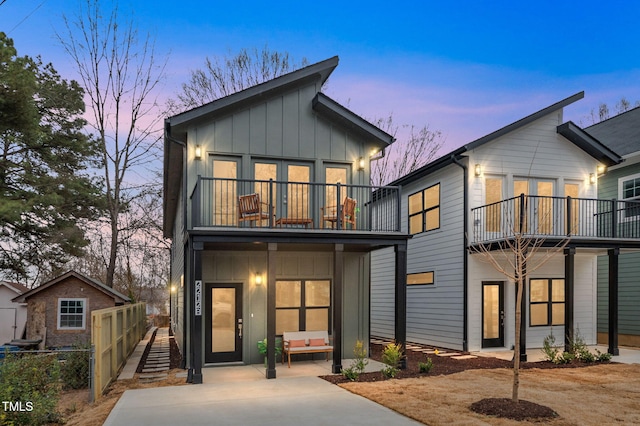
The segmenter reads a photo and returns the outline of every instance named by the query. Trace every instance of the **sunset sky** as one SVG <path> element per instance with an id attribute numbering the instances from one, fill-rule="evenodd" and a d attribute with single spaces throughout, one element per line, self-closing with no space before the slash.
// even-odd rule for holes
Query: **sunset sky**
<path id="1" fill-rule="evenodd" d="M 130 12 L 141 33 L 149 33 L 156 38 L 159 53 L 169 56 L 165 92 L 170 97 L 188 79 L 189 71 L 203 66 L 205 58 L 249 48 L 268 46 L 271 50 L 288 51 L 296 61 L 304 57 L 311 63 L 338 55 L 341 62 L 330 79 L 325 93 L 366 118 L 381 117 L 393 112 L 397 124 L 428 125 L 446 135 L 446 145 L 441 154 L 480 137 L 584 89 L 586 98 L 566 109 L 566 118 L 585 125 L 589 112 L 605 101 L 611 109 L 623 96 L 633 103 L 640 99 L 640 2 L 612 0 L 608 2 L 584 1 L 405 1 L 391 2 L 331 1 L 315 2 L 207 1 L 185 0 L 178 1 L 120 1 L 120 10 Z M 65 78 L 74 78 L 73 66 L 54 37 L 55 31 L 63 32 L 62 15 L 74 18 L 80 8 L 78 0 L 0 0 L 0 29 L 13 38 L 19 55 L 42 55 L 44 62 L 51 62 Z M 104 1 L 103 8 L 109 9 L 110 1 Z"/>

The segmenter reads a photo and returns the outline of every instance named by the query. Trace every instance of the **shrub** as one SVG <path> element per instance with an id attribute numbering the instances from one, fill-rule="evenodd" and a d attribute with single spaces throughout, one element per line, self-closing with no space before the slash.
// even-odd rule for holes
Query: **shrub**
<path id="1" fill-rule="evenodd" d="M 559 348 L 556 344 L 556 340 L 552 330 L 550 334 L 544 338 L 543 343 L 543 348 L 541 349 L 544 354 L 546 360 L 553 362 L 555 361 L 559 354 Z"/>
<path id="2" fill-rule="evenodd" d="M 575 355 L 573 353 L 569 352 L 563 352 L 557 356 L 553 362 L 556 364 L 567 364 L 569 363 L 575 359 Z"/>
<path id="3" fill-rule="evenodd" d="M 358 379 L 359 375 L 363 373 L 368 362 L 366 350 L 362 341 L 357 340 L 353 350 L 354 356 L 354 360 L 349 368 L 342 368 L 342 375 L 349 380 L 354 381 Z"/>
<path id="4" fill-rule="evenodd" d="M 31 425 L 41 425 L 60 421 L 59 413 L 55 412 L 58 401 L 60 388 L 60 373 L 58 360 L 55 355 L 30 355 L 26 354 L 21 356 L 15 355 L 7 355 L 0 366 L 0 400 L 15 403 L 22 403 L 23 411 L 17 410 L 0 410 L 0 424 Z"/>
<path id="5" fill-rule="evenodd" d="M 399 370 L 399 365 L 403 356 L 401 344 L 391 343 L 383 349 L 382 356 L 382 361 L 386 366 L 381 371 L 385 378 L 394 378 L 397 374 Z"/>
<path id="6" fill-rule="evenodd" d="M 596 358 L 598 362 L 607 362 L 611 360 L 612 356 L 613 355 L 607 352 L 602 352 L 597 349 L 595 349 L 596 353 Z"/>
<path id="7" fill-rule="evenodd" d="M 73 351 L 64 353 L 61 365 L 61 377 L 64 389 L 83 389 L 89 387 L 90 364 L 91 348 L 91 344 L 77 344 L 73 346 Z"/>
<path id="8" fill-rule="evenodd" d="M 433 367 L 433 363 L 431 359 L 432 358 L 427 358 L 426 362 L 419 362 L 418 364 L 420 373 L 429 373 Z"/>

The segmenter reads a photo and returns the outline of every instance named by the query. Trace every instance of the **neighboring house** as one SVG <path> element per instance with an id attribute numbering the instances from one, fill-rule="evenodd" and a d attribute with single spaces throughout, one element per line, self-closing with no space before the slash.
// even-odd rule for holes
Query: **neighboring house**
<path id="1" fill-rule="evenodd" d="M 3 281 L 0 281 L 0 345 L 7 343 L 14 339 L 19 339 L 23 337 L 26 322 L 27 312 L 26 304 L 13 302 L 12 299 L 28 290 L 28 288 L 20 284 Z"/>
<path id="2" fill-rule="evenodd" d="M 267 337 L 267 379 L 276 377 L 275 341 L 284 331 L 327 330 L 333 339 L 333 371 L 340 371 L 343 353 L 350 357 L 356 340 L 369 340 L 369 252 L 382 247 L 395 247 L 399 298 L 404 300 L 407 235 L 399 230 L 398 189 L 369 187 L 370 157 L 392 143 L 394 138 L 321 93 L 321 88 L 338 63 L 337 56 L 166 119 L 165 126 L 164 185 L 164 235 L 171 239 L 171 309 L 172 327 L 189 373 L 188 382 L 201 383 L 203 366 L 224 363 L 263 363 L 256 342 Z M 390 202 L 384 218 L 373 216 L 371 202 L 374 195 Z M 404 339 L 401 319 L 394 336 L 403 343 Z M 405 310 L 397 309 L 401 318 Z"/>
<path id="3" fill-rule="evenodd" d="M 99 282 L 74 271 L 70 271 L 24 293 L 12 301 L 27 304 L 27 316 L 26 337 L 30 340 L 44 339 L 44 347 L 61 347 L 89 343 L 91 339 L 91 311 L 131 303 L 128 297 Z"/>
<path id="4" fill-rule="evenodd" d="M 598 198 L 610 200 L 614 199 L 632 201 L 640 201 L 640 108 L 636 108 L 584 129 L 588 133 L 623 157 L 624 161 L 620 164 L 609 167 L 604 174 L 599 177 L 598 190 Z M 619 258 L 618 309 L 618 343 L 623 346 L 640 346 L 640 280 L 640 252 L 621 254 Z M 609 333 L 608 272 L 609 268 L 607 257 L 598 257 L 598 342 L 607 342 Z M 621 218 L 624 223 L 640 227 L 640 210 L 626 210 Z"/>
<path id="5" fill-rule="evenodd" d="M 414 236 L 408 241 L 406 340 L 460 350 L 476 351 L 486 348 L 512 348 L 514 341 L 516 287 L 470 248 L 486 242 L 494 251 L 501 242 L 514 239 L 511 224 L 522 223 L 524 233 L 536 233 L 545 239 L 538 258 L 569 235 L 568 245 L 539 269 L 525 276 L 525 292 L 522 302 L 521 352 L 526 360 L 526 347 L 542 348 L 543 339 L 552 332 L 560 344 L 565 338 L 565 345 L 579 332 L 588 345 L 596 342 L 596 257 L 609 251 L 615 260 L 617 251 L 640 247 L 640 228 L 615 228 L 610 200 L 603 203 L 597 200 L 597 171 L 599 166 L 612 167 L 622 161 L 619 156 L 570 122 L 563 123 L 563 108 L 583 97 L 583 93 L 578 93 L 466 145 L 395 181 L 390 185 L 401 185 L 401 230 Z M 389 249 L 371 253 L 371 336 L 393 338 L 393 255 Z M 623 202 L 614 211 L 626 208 Z"/>

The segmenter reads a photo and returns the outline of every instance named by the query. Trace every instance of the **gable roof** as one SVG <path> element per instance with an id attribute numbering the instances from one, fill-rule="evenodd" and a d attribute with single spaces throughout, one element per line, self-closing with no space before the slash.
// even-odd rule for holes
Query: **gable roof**
<path id="1" fill-rule="evenodd" d="M 434 172 L 459 160 L 462 154 L 477 148 L 485 144 L 524 127 L 545 116 L 561 109 L 583 98 L 585 93 L 582 91 L 566 98 L 504 127 L 467 144 L 398 179 L 388 185 L 404 185 Z M 578 137 L 570 138 L 561 133 L 564 136 L 570 141 L 598 160 L 604 162 L 608 165 L 617 163 L 622 160 L 619 156 L 596 140 L 592 138 L 586 138 L 582 139 Z M 575 131 L 574 127 L 580 129 L 571 122 L 570 130 Z M 560 134 L 560 128 L 565 125 L 560 125 L 557 130 Z"/>
<path id="2" fill-rule="evenodd" d="M 65 280 L 70 277 L 74 277 L 80 280 L 113 298 L 116 303 L 122 303 L 131 302 L 130 298 L 98 281 L 87 277 L 75 271 L 72 270 L 24 293 L 11 300 L 15 302 L 24 303 L 26 299 Z"/>
<path id="3" fill-rule="evenodd" d="M 30 290 L 25 286 L 21 284 L 17 283 L 10 282 L 4 281 L 0 281 L 0 286 L 3 286 L 14 292 L 18 295 L 22 294 L 28 291 Z"/>
<path id="4" fill-rule="evenodd" d="M 640 152 L 640 106 L 630 110 L 591 126 L 584 128 L 585 132 L 602 142 L 605 145 L 621 155 L 625 156 L 636 152 Z"/>

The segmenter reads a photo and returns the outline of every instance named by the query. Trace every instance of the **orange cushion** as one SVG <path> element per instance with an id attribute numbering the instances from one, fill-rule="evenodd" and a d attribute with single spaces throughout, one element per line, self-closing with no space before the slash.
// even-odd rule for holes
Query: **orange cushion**
<path id="1" fill-rule="evenodd" d="M 289 343 L 289 347 L 302 347 L 306 346 L 304 338 L 300 340 L 290 340 Z"/>
<path id="2" fill-rule="evenodd" d="M 309 346 L 325 346 L 325 339 L 323 338 L 312 338 L 311 337 Z"/>

